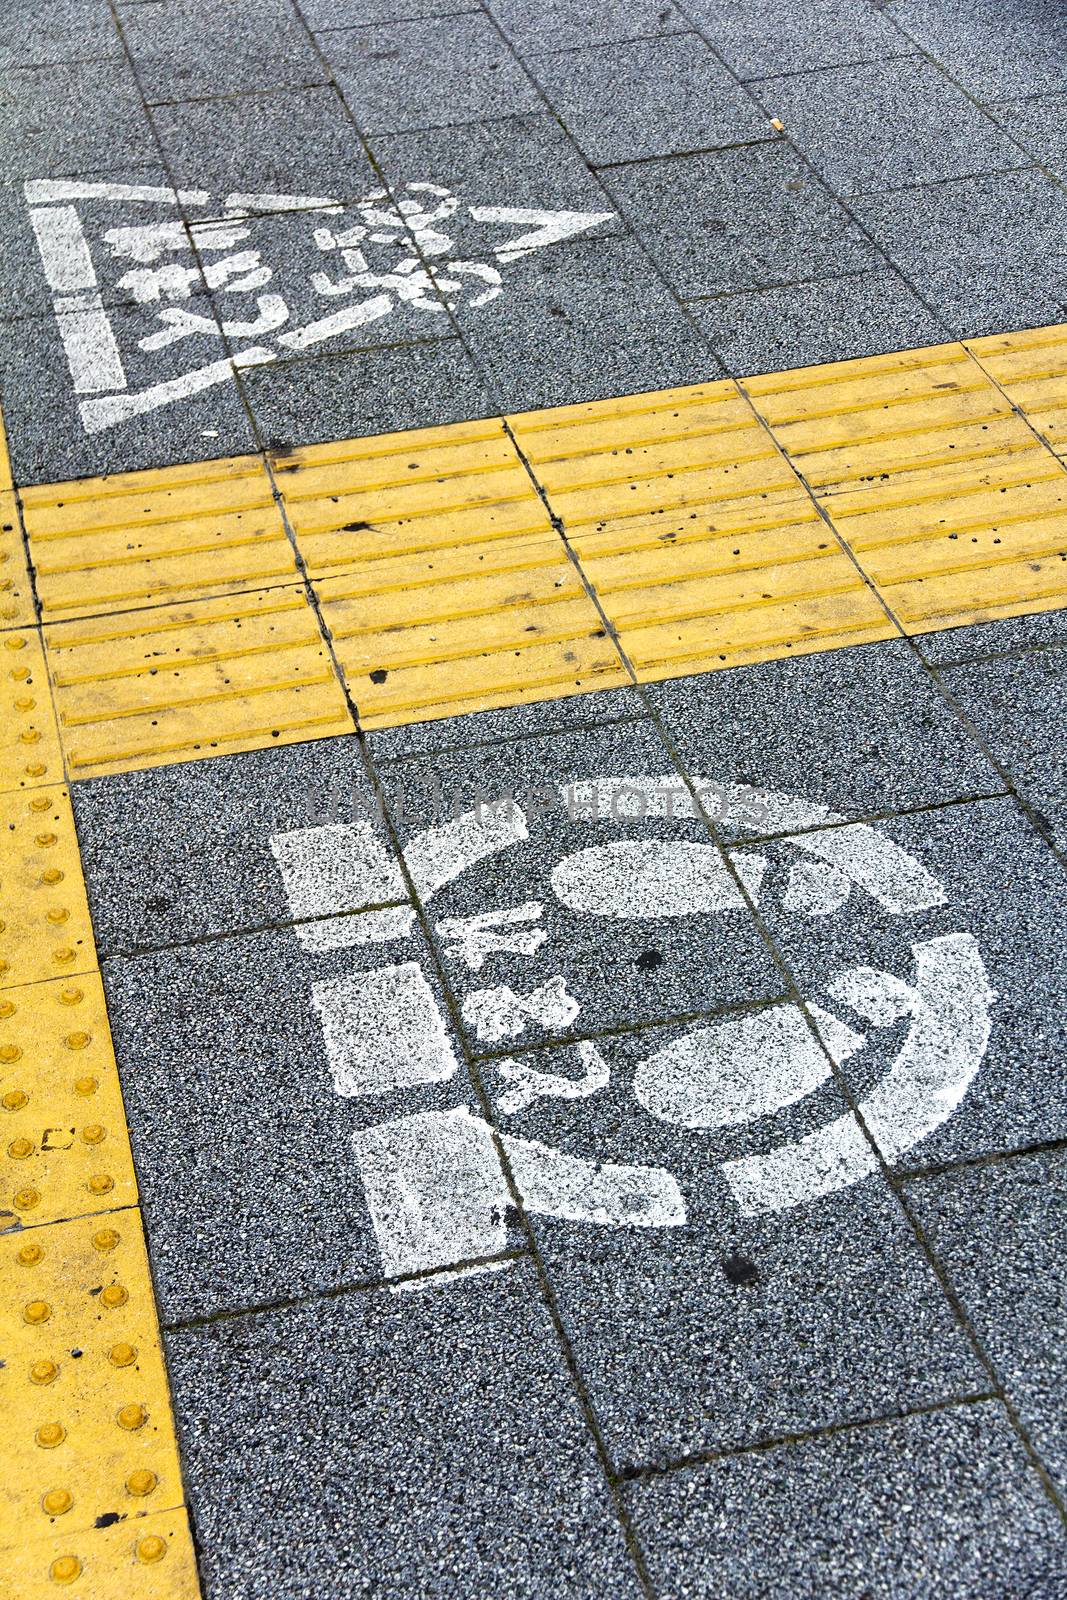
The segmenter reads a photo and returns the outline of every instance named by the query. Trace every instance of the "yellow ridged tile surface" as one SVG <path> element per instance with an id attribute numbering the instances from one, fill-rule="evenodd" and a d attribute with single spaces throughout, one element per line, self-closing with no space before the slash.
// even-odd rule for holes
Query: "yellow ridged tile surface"
<path id="1" fill-rule="evenodd" d="M 302 587 L 291 586 L 172 606 L 93 617 L 45 627 L 44 634 L 64 749 L 72 778 L 344 733 L 354 726 L 317 619 Z"/>
<path id="2" fill-rule="evenodd" d="M 1067 468 L 1067 329 L 1053 327 L 776 373 L 371 437 L 19 491 L 69 774 L 82 777 L 352 731 L 354 714 L 371 728 L 892 637 L 1067 603 Z M 32 601 L 14 538 L 13 624 Z M 26 781 L 19 751 L 7 745 L 5 784 Z"/>
<path id="3" fill-rule="evenodd" d="M 297 564 L 275 502 L 269 474 L 258 456 L 191 466 L 180 466 L 24 489 L 21 493 L 24 519 L 44 620 L 109 613 L 160 602 L 196 599 L 294 581 Z"/>
<path id="4" fill-rule="evenodd" d="M 1061 455 L 1067 448 L 1067 327 L 1054 327 L 986 337 L 967 341 L 967 347 L 978 362 L 1020 410 L 1034 428 Z"/>

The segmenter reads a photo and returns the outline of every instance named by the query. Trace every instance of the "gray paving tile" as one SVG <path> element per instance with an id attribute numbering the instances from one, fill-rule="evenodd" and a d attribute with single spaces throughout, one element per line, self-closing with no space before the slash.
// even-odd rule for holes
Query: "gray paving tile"
<path id="1" fill-rule="evenodd" d="M 797 1600 L 889 1595 L 927 1600 L 999 1600 L 1008 1594 L 1033 1600 L 1062 1593 L 1067 1574 L 1061 1524 L 1002 1409 L 988 1402 L 782 1446 L 650 1480 L 630 1489 L 628 1496 L 655 1584 L 679 1600 L 713 1592 L 744 1600 L 780 1593 Z"/>
<path id="2" fill-rule="evenodd" d="M 932 663 L 945 664 L 1046 644 L 1067 643 L 1067 608 L 996 620 L 973 625 L 918 635 L 913 640 L 923 657 Z"/>
<path id="3" fill-rule="evenodd" d="M 943 62 L 963 88 L 981 100 L 1045 93 L 1067 88 L 1067 20 L 1056 0 L 1020 0 L 1012 9 L 1010 30 L 1004 30 L 1004 9 L 993 0 L 947 0 L 896 0 L 892 13 L 899 26 L 933 56 Z"/>
<path id="4" fill-rule="evenodd" d="M 124 36 L 134 60 L 145 97 L 149 103 L 187 100 L 326 82 L 326 69 L 288 0 L 248 0 L 207 11 L 192 0 L 157 0 L 149 5 L 118 6 Z"/>
<path id="5" fill-rule="evenodd" d="M 1039 1455 L 1062 1494 L 1067 1487 L 1067 1425 L 1062 1406 L 1065 1366 L 1062 1332 L 1067 1301 L 1063 1248 L 1067 1226 L 1067 1156 L 1060 1152 L 1029 1155 L 910 1183 L 905 1191 L 921 1225 Z"/>
<path id="6" fill-rule="evenodd" d="M 355 200 L 380 188 L 380 182 L 366 158 L 358 134 L 332 86 L 157 107 L 152 118 L 176 183 L 215 192 L 219 199 L 229 193 L 266 193 Z"/>
<path id="7" fill-rule="evenodd" d="M 455 311 L 465 339 L 483 369 L 503 410 L 520 411 L 695 383 L 718 377 L 722 371 L 696 326 L 661 279 L 636 240 L 611 238 L 583 240 L 538 251 L 510 264 L 502 294 L 490 304 L 458 303 Z"/>
<path id="8" fill-rule="evenodd" d="M 531 234 L 531 223 L 509 219 L 494 222 L 484 215 L 485 209 L 501 207 L 516 210 L 572 211 L 603 219 L 595 223 L 596 237 L 625 230 L 614 203 L 554 117 L 545 111 L 523 116 L 469 123 L 461 128 L 439 128 L 373 138 L 372 147 L 380 168 L 400 203 L 422 197 L 422 216 L 412 215 L 413 226 L 434 229 L 452 242 L 455 256 L 494 261 L 496 250 Z M 426 198 L 426 190 L 414 187 L 430 182 L 445 192 Z"/>
<path id="9" fill-rule="evenodd" d="M 677 291 L 685 298 L 836 275 L 869 266 L 878 259 L 859 229 L 786 143 L 775 140 L 740 149 L 654 160 L 605 171 L 606 185 Z"/>
<path id="10" fill-rule="evenodd" d="M 229 364 L 216 366 L 226 360 L 221 335 L 197 338 L 160 352 L 142 352 L 138 342 L 155 325 L 137 311 L 120 306 L 107 312 L 127 387 L 85 397 L 90 406 L 121 402 L 123 395 L 144 399 L 155 387 L 209 366 L 215 374 L 210 386 L 137 415 L 105 424 L 102 411 L 92 417 L 98 431 L 87 432 L 55 317 L 28 318 L 3 324 L 0 339 L 0 380 L 12 467 L 18 483 L 33 484 L 244 453 L 255 447 L 254 435 Z"/>
<path id="11" fill-rule="evenodd" d="M 319 40 L 359 126 L 367 133 L 452 125 L 541 108 L 540 95 L 488 17 L 480 11 L 441 17 L 429 17 L 323 34 Z"/>
<path id="12" fill-rule="evenodd" d="M 943 681 L 975 725 L 997 761 L 1007 770 L 1018 793 L 1035 811 L 1060 849 L 1067 848 L 1067 650 L 1043 650 L 1035 653 L 954 667 L 943 672 Z"/>
<path id="13" fill-rule="evenodd" d="M 872 815 L 1000 790 L 1002 781 L 944 702 L 904 640 L 882 643 L 759 664 L 654 685 L 647 691 L 688 771 L 697 777 L 742 783 L 803 797 L 806 804 L 827 808 L 841 817 Z M 756 818 L 725 826 L 727 831 L 782 832 L 782 822 L 772 810 L 764 830 Z"/>
<path id="14" fill-rule="evenodd" d="M 784 986 L 736 889 L 724 882 L 705 828 L 695 818 L 629 815 L 626 800 L 605 797 L 596 816 L 585 798 L 563 787 L 638 774 L 676 790 L 679 784 L 661 744 L 647 724 L 629 723 L 521 740 L 381 767 L 385 788 L 409 862 L 421 860 L 428 844 L 415 836 L 480 806 L 505 829 L 494 852 L 425 895 L 445 970 L 473 1050 L 498 1053 L 523 1046 L 780 995 Z M 453 924 L 491 913 L 503 918 L 501 955 L 487 963 L 468 944 L 484 942 Z M 525 1013 L 499 1021 L 493 994 L 502 979 L 517 993 L 540 996 Z M 685 889 L 695 871 L 704 887 Z M 507 916 L 516 911 L 516 933 Z"/>
<path id="15" fill-rule="evenodd" d="M 804 151 L 834 191 L 846 195 L 933 182 L 1022 165 L 1018 149 L 974 103 L 928 60 L 914 57 L 779 77 L 757 87 L 768 116 L 779 117 L 795 144 Z"/>
<path id="16" fill-rule="evenodd" d="M 0 86 L 0 137 L 4 150 L 3 183 L 8 186 L 20 186 L 25 179 L 88 173 L 102 173 L 158 160 L 158 151 L 131 69 L 126 61 L 95 60 L 10 68 Z"/>
<path id="17" fill-rule="evenodd" d="M 420 936 L 412 931 L 401 947 L 372 942 L 333 950 L 306 950 L 289 928 L 104 962 L 103 975 L 151 1248 L 155 1287 L 164 1323 L 204 1317 L 220 1311 L 296 1299 L 324 1289 L 383 1278 L 383 1263 L 353 1141 L 389 1119 L 472 1104 L 472 1095 Z M 372 1092 L 346 1068 L 345 1046 L 370 1047 L 359 1006 L 381 1007 L 383 977 L 409 965 L 422 1002 L 414 1016 L 436 1015 L 435 1064 L 452 1076 Z M 312 985 L 332 983 L 320 1005 L 347 1013 L 351 1034 L 328 1045 Z M 398 1011 L 375 1017 L 376 1045 L 390 1024 L 403 1029 L 407 989 L 396 989 Z M 446 1266 L 470 1254 L 445 1243 L 435 1264 Z M 381 1054 L 393 1064 L 404 1055 L 405 1040 L 398 1037 Z"/>
<path id="18" fill-rule="evenodd" d="M 202 1551 L 201 1569 L 206 1599 L 287 1600 L 324 1592 L 463 1597 L 497 1594 L 551 1600 L 609 1594 L 631 1600 L 642 1594 L 554 1337 L 529 1270 L 522 1266 L 492 1278 L 476 1278 L 399 1296 L 373 1290 L 294 1310 L 171 1334 L 167 1351 L 183 1445 L 183 1464 Z"/>
<path id="19" fill-rule="evenodd" d="M 1002 102 L 993 108 L 994 113 L 1012 135 L 1037 161 L 1057 174 L 1062 180 L 1067 181 L 1067 93 L 1029 99 Z"/>
<path id="20" fill-rule="evenodd" d="M 326 31 L 429 16 L 449 15 L 479 9 L 473 0 L 301 0 L 300 10 L 308 27 L 314 31 Z"/>
<path id="21" fill-rule="evenodd" d="M 648 157 L 731 145 L 774 135 L 767 119 L 696 34 L 684 34 L 526 57 L 528 66 L 545 90 L 548 99 L 591 164 L 626 162 Z"/>
<path id="22" fill-rule="evenodd" d="M 910 47 L 881 9 L 859 0 L 751 0 L 743 7 L 726 0 L 693 0 L 688 10 L 722 58 L 742 79 L 749 80 L 790 72 L 879 59 L 907 51 Z"/>
<path id="23" fill-rule="evenodd" d="M 30 66 L 105 58 L 118 59 L 124 56 L 123 46 L 108 7 L 98 0 L 28 0 L 23 0 L 16 13 L 11 7 L 5 11 L 4 36 L 0 41 L 0 67 Z"/>
<path id="24" fill-rule="evenodd" d="M 947 336 L 944 327 L 896 272 L 888 270 L 690 302 L 689 308 L 728 372 L 747 376 L 939 343 Z"/>
<path id="25" fill-rule="evenodd" d="M 347 355 L 312 357 L 247 371 L 242 380 L 260 432 L 267 446 L 283 449 L 316 442 L 372 435 L 493 415 L 497 409 L 484 387 L 459 339 L 455 338 L 402 346 L 359 350 Z"/>
<path id="26" fill-rule="evenodd" d="M 720 1059 L 743 1056 L 737 1100 L 709 1110 L 725 1127 L 681 1127 L 647 1113 L 637 1101 L 653 1104 L 640 1079 L 666 1037 L 658 1031 L 596 1041 L 611 1076 L 607 1087 L 582 1100 L 542 1099 L 519 1117 L 497 1114 L 507 1134 L 529 1137 L 585 1161 L 636 1167 L 646 1186 L 649 1172 L 670 1174 L 683 1197 L 685 1222 L 676 1226 L 583 1227 L 535 1214 L 532 1224 L 575 1359 L 614 1461 L 622 1468 L 662 1464 L 696 1452 L 735 1448 L 980 1390 L 984 1376 L 900 1207 L 881 1175 L 869 1174 L 851 1188 L 817 1197 L 775 1196 L 787 1208 L 745 1213 L 734 1193 L 727 1163 L 786 1147 L 847 1116 L 840 1092 L 831 1082 L 776 1112 L 755 1116 L 745 1094 L 753 1080 L 774 1078 L 759 1050 L 723 1038 Z M 573 1079 L 581 1074 L 574 1050 L 536 1057 L 537 1069 Z M 481 1070 L 496 1093 L 500 1075 L 487 1064 Z M 730 1027 L 728 1017 L 685 1030 Z"/>
<path id="27" fill-rule="evenodd" d="M 1067 293 L 1067 271 L 1057 245 L 1067 224 L 1067 198 L 1048 177 L 1032 169 L 919 187 L 888 194 L 863 196 L 855 207 L 875 239 L 908 280 L 959 335 L 1039 325 L 1060 320 Z"/>
<path id="28" fill-rule="evenodd" d="M 269 842 L 273 833 L 315 826 L 377 820 L 373 792 L 355 738 L 332 739 L 161 767 L 77 783 L 72 788 L 82 859 L 90 896 L 97 946 L 102 955 L 173 944 L 290 921 L 291 915 Z M 373 903 L 357 896 L 347 910 Z"/>
<path id="29" fill-rule="evenodd" d="M 761 884 L 759 910 L 804 995 L 859 1029 L 864 1044 L 841 1067 L 868 1111 L 867 1122 L 890 1162 L 902 1169 L 1016 1149 L 1067 1135 L 1067 1098 L 1062 1069 L 1067 1011 L 1067 980 L 1059 954 L 1059 930 L 1067 913 L 1067 880 L 1057 859 L 1011 799 L 1000 798 L 939 808 L 881 822 L 871 833 L 815 833 L 765 848 L 771 862 Z M 807 885 L 816 859 L 826 889 L 825 868 L 837 861 L 844 872 L 836 893 L 810 900 L 795 875 L 803 857 Z M 888 840 L 912 857 L 885 856 Z M 882 856 L 883 868 L 874 868 L 872 850 Z"/>
<path id="30" fill-rule="evenodd" d="M 382 761 L 489 743 L 494 743 L 619 720 L 638 720 L 647 715 L 635 689 L 618 688 L 509 708 L 470 713 L 462 716 L 373 730 L 366 735 L 373 758 Z"/>
<path id="31" fill-rule="evenodd" d="M 691 25 L 670 0 L 599 0 L 547 0 L 533 8 L 522 0 L 489 0 L 489 9 L 520 54 L 544 50 L 561 50 L 688 30 Z"/>

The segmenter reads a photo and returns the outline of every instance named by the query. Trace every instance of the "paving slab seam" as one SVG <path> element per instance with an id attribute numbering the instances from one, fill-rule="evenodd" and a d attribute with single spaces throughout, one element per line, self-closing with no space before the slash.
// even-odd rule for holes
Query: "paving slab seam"
<path id="1" fill-rule="evenodd" d="M 905 1219 L 975 1355 L 988 1376 L 993 1393 L 1002 1404 L 1050 1501 L 1067 1528 L 1067 1506 L 1020 1416 L 959 1295 L 926 1234 L 915 1208 L 872 1132 L 854 1088 L 822 1038 L 808 1002 L 735 863 L 703 801 L 699 783 L 689 774 L 668 729 L 653 706 L 652 713 L 663 743 L 691 795 L 696 814 L 702 817 L 742 898 L 774 964 L 787 980 L 789 998 L 804 1016 L 811 1033 L 825 1055 L 845 1101 L 867 1141 L 879 1169 Z"/>
<path id="2" fill-rule="evenodd" d="M 1055 1138 L 965 1157 L 934 1163 L 897 1168 L 897 1176 L 901 1183 L 938 1177 L 988 1167 L 1005 1165 L 1037 1155 L 1059 1152 L 1067 1148 L 1067 1138 Z"/>
<path id="3" fill-rule="evenodd" d="M 620 1477 L 626 1482 L 640 1482 L 669 1476 L 725 1460 L 768 1453 L 787 1445 L 802 1444 L 868 1430 L 874 1430 L 907 1418 L 932 1416 L 994 1401 L 1000 1403 L 1000 1397 L 994 1390 L 983 1390 L 866 1417 L 850 1419 L 816 1428 L 781 1434 L 748 1444 L 708 1451 L 688 1453 L 666 1462 L 634 1463 L 620 1469 Z"/>
<path id="4" fill-rule="evenodd" d="M 1067 1505 L 1016 1406 L 1009 1396 L 1005 1385 L 946 1269 L 941 1262 L 901 1181 L 889 1173 L 888 1179 L 900 1205 L 924 1251 L 945 1295 L 952 1305 L 961 1326 L 966 1330 L 976 1356 L 988 1374 L 996 1397 L 1004 1408 L 1013 1429 L 1019 1439 L 1048 1499 L 1067 1529 Z"/>
<path id="5" fill-rule="evenodd" d="M 170 1334 L 196 1330 L 267 1314 L 288 1311 L 348 1297 L 386 1292 L 400 1294 L 413 1292 L 447 1282 L 459 1276 L 510 1265 L 529 1258 L 528 1249 L 517 1247 L 487 1255 L 459 1258 L 446 1267 L 360 1279 L 319 1287 L 304 1295 L 236 1305 L 200 1315 L 161 1321 L 162 1332 Z"/>
<path id="6" fill-rule="evenodd" d="M 984 116 L 992 117 L 992 107 L 988 107 L 973 94 L 965 86 L 940 59 L 929 51 L 914 38 L 896 15 L 893 6 L 888 6 L 884 13 L 891 25 L 912 44 L 914 51 L 936 69 L 949 82 Z M 1059 188 L 1063 189 L 1067 187 L 1056 173 L 1039 161 L 1034 162 L 1031 154 L 1011 132 L 1009 128 L 1003 128 L 1004 133 L 1028 159 L 1032 164 L 1037 165 L 1044 175 Z"/>

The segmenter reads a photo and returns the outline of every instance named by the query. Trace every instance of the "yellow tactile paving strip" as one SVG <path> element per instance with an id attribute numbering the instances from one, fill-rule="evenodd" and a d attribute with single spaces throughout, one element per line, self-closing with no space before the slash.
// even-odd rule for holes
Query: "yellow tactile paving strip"
<path id="1" fill-rule="evenodd" d="M 67 1593 L 85 1600 L 196 1600 L 198 1585 L 129 1140 L 52 705 L 37 631 L 20 628 L 0 633 L 0 1099 L 0 1591 L 22 1600 Z"/>
<path id="2" fill-rule="evenodd" d="M 354 725 L 317 618 L 303 587 L 290 585 L 217 599 L 108 613 L 43 628 L 62 740 L 72 778 L 351 732 Z"/>
<path id="3" fill-rule="evenodd" d="M 1026 332 L 984 337 L 966 342 L 968 349 L 1014 404 L 1022 410 L 1035 428 L 1060 455 L 1067 451 L 1067 327 L 1056 326 Z"/>
<path id="4" fill-rule="evenodd" d="M 88 479 L 62 485 L 26 488 L 21 491 L 23 516 L 32 551 L 42 615 L 46 622 L 73 616 L 88 616 L 160 602 L 197 599 L 295 581 L 296 561 L 275 502 L 269 476 L 261 458 L 249 457 L 105 479 Z"/>
<path id="5" fill-rule="evenodd" d="M 67 771 L 81 777 L 351 731 L 389 725 L 913 633 L 1067 604 L 1067 328 L 1054 327 L 790 372 L 288 451 L 20 491 Z M 26 621 L 30 595 L 18 539 L 7 533 L 12 589 L 0 591 L 13 623 Z"/>

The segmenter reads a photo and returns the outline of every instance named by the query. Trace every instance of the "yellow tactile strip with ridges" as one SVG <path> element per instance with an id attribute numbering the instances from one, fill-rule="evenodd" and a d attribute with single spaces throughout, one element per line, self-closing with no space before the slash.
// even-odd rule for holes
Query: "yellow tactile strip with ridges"
<path id="1" fill-rule="evenodd" d="M 352 731 L 390 725 L 913 633 L 1067 604 L 1067 328 L 1056 327 L 773 374 L 355 440 L 20 491 L 68 773 L 82 777 Z"/>
<path id="2" fill-rule="evenodd" d="M 754 404 L 860 567 L 906 632 L 919 632 L 1061 604 L 1067 599 L 1067 474 L 1056 455 L 965 347 L 956 344 L 745 381 Z"/>
<path id="3" fill-rule="evenodd" d="M 216 599 L 105 614 L 46 626 L 44 631 L 63 746 L 72 778 L 351 732 L 354 725 L 317 618 L 303 587 L 293 585 Z"/>
<path id="4" fill-rule="evenodd" d="M 83 1600 L 198 1600 L 198 1582 L 127 1128 L 70 804 L 38 632 L 21 628 L 0 633 L 0 1417 L 0 1593 L 27 1600 L 66 1592 Z"/>
<path id="5" fill-rule="evenodd" d="M 1058 453 L 1067 452 L 1067 327 L 1054 327 L 967 340 L 967 347 L 978 362 Z"/>
<path id="6" fill-rule="evenodd" d="M 203 598 L 295 581 L 296 561 L 273 496 L 269 475 L 260 457 L 244 458 L 21 490 L 23 516 L 44 621 L 106 613 L 155 603 Z"/>

